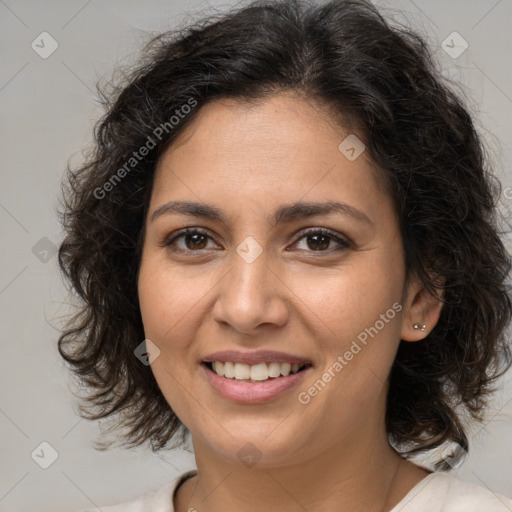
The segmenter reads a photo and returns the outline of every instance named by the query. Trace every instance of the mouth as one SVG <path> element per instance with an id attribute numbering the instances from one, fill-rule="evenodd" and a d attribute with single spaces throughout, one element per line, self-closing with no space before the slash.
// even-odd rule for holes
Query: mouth
<path id="1" fill-rule="evenodd" d="M 231 402 L 242 404 L 262 404 L 286 397 L 306 379 L 308 374 L 312 371 L 314 366 L 312 361 L 299 355 L 275 350 L 240 351 L 234 350 L 217 351 L 204 357 L 199 362 L 201 372 L 209 384 L 219 396 Z"/>
<path id="2" fill-rule="evenodd" d="M 254 364 L 237 363 L 228 361 L 203 361 L 202 364 L 207 370 L 227 380 L 238 382 L 254 383 L 254 384 L 283 379 L 296 374 L 303 372 L 313 365 L 310 363 L 293 363 L 273 361 L 265 362 Z"/>

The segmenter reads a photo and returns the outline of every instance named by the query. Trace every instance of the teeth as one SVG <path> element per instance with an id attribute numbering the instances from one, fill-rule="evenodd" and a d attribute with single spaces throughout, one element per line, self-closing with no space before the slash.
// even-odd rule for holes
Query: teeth
<path id="1" fill-rule="evenodd" d="M 222 368 L 223 366 L 224 376 L 227 378 L 234 378 L 235 376 L 234 368 L 234 364 L 230 362 L 227 362 L 223 364 L 222 362 L 214 362 L 217 363 L 218 367 Z"/>
<path id="2" fill-rule="evenodd" d="M 282 376 L 287 376 L 296 373 L 306 365 L 273 362 L 269 363 L 260 363 L 255 365 L 251 365 L 240 363 L 214 361 L 212 364 L 213 371 L 219 375 L 231 379 L 242 380 L 264 381 L 270 378 L 276 378 Z"/>
<path id="3" fill-rule="evenodd" d="M 280 363 L 274 362 L 273 362 L 268 365 L 268 371 L 269 377 L 271 377 L 275 378 L 280 376 L 281 374 L 281 367 Z"/>
<path id="4" fill-rule="evenodd" d="M 261 363 L 261 364 L 254 365 L 250 367 L 250 379 L 260 381 L 267 380 L 269 376 L 268 368 L 266 364 L 265 363 Z"/>
<path id="5" fill-rule="evenodd" d="M 238 380 L 246 379 L 250 379 L 251 375 L 251 368 L 249 365 L 236 363 L 234 366 L 234 378 Z"/>
<path id="6" fill-rule="evenodd" d="M 215 361 L 213 364 L 213 368 L 216 373 L 221 376 L 224 376 L 225 374 L 224 366 L 221 362 Z"/>

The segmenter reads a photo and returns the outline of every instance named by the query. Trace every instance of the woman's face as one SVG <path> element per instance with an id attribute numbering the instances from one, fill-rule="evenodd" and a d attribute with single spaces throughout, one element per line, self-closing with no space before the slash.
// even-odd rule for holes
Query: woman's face
<path id="1" fill-rule="evenodd" d="M 413 298 L 404 294 L 404 261 L 397 217 L 391 197 L 375 177 L 369 157 L 353 134 L 329 120 L 327 114 L 303 100 L 282 94 L 251 107 L 231 100 L 214 101 L 202 108 L 194 122 L 159 159 L 149 210 L 138 287 L 146 338 L 158 347 L 159 354 L 148 344 L 154 375 L 168 403 L 192 433 L 195 447 L 233 461 L 260 458 L 259 465 L 277 466 L 352 445 L 364 437 L 384 432 L 386 382 Z M 289 376 L 266 377 L 286 372 L 293 361 L 308 363 L 305 369 Z M 245 380 L 250 374 L 255 381 L 239 380 L 218 375 L 207 366 L 213 359 L 225 364 L 215 364 L 218 370 Z M 174 202 L 186 202 L 189 206 L 171 207 Z M 311 209 L 294 206 L 303 203 L 312 204 Z M 328 203 L 338 203 L 338 208 L 326 209 Z M 194 232 L 181 237 L 183 228 Z"/>

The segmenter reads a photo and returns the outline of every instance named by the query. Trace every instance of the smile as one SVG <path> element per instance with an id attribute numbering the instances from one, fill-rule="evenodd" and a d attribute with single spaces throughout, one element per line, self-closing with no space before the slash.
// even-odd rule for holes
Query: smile
<path id="1" fill-rule="evenodd" d="M 218 361 L 209 362 L 204 361 L 199 366 L 208 382 L 218 395 L 232 402 L 243 404 L 261 404 L 280 397 L 298 386 L 313 368 L 310 363 L 282 363 L 276 362 L 250 364 Z"/>
<path id="2" fill-rule="evenodd" d="M 307 363 L 301 364 L 296 363 L 292 364 L 286 362 L 282 363 L 276 362 L 264 363 L 260 363 L 252 365 L 241 363 L 215 361 L 205 363 L 211 371 L 224 378 L 240 381 L 249 382 L 260 382 L 282 377 L 286 377 L 291 374 L 295 374 L 311 365 Z"/>

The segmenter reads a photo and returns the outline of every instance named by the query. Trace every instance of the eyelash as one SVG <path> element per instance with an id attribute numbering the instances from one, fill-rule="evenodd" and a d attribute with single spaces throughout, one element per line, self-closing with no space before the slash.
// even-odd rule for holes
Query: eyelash
<path id="1" fill-rule="evenodd" d="M 310 250 L 306 252 L 315 253 L 325 253 L 340 252 L 350 248 L 353 246 L 352 242 L 347 239 L 336 234 L 336 233 L 324 228 L 311 228 L 307 230 L 299 233 L 299 238 L 293 243 L 295 244 L 305 237 L 316 234 L 320 234 L 326 236 L 341 245 L 338 249 L 332 250 L 322 250 L 316 251 Z M 186 228 L 173 235 L 165 239 L 161 246 L 166 247 L 173 251 L 178 252 L 200 253 L 205 251 L 208 249 L 200 249 L 196 250 L 176 248 L 174 245 L 177 240 L 187 235 L 194 234 L 198 234 L 203 235 L 215 241 L 209 234 L 208 232 L 200 228 Z"/>

